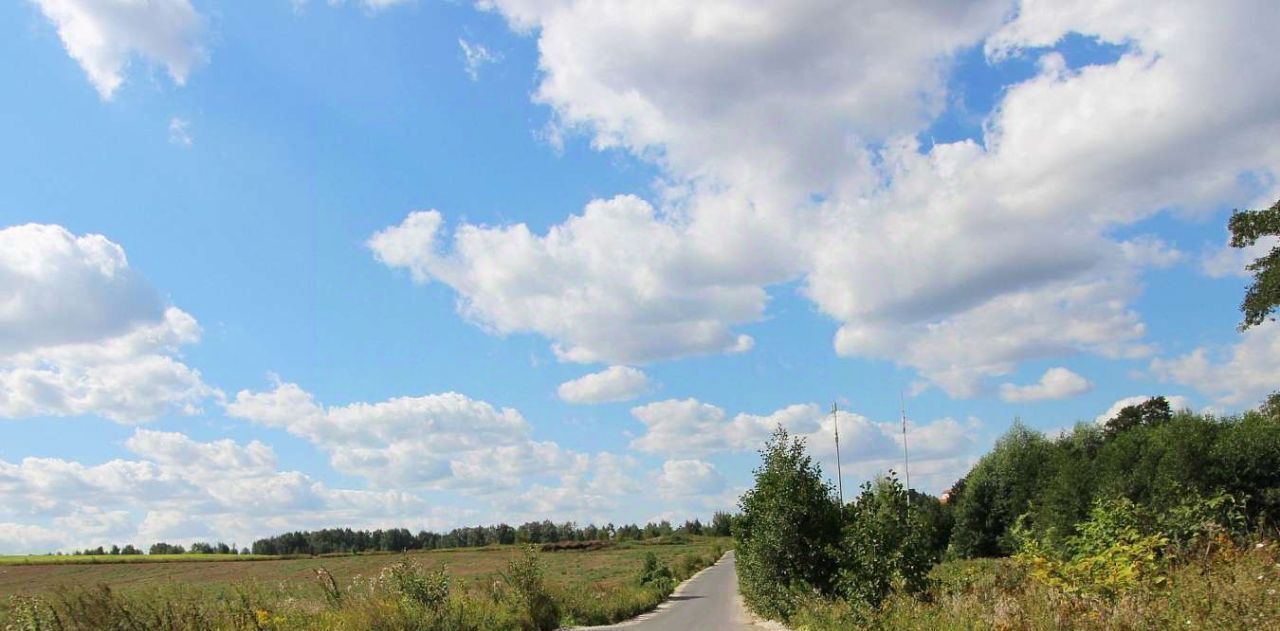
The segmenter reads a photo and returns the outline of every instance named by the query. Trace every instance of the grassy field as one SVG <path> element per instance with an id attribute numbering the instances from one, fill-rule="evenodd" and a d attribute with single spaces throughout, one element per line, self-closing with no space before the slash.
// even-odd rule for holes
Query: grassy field
<path id="1" fill-rule="evenodd" d="M 80 564 L 131 563 L 199 562 L 216 561 L 242 561 L 279 559 L 284 557 L 273 555 L 201 554 L 109 555 L 0 555 L 0 566 L 23 565 L 57 565 Z"/>
<path id="2" fill-rule="evenodd" d="M 360 615 L 366 616 L 399 599 L 364 596 L 379 591 L 391 567 L 414 567 L 412 581 L 430 582 L 439 570 L 446 572 L 450 592 L 461 608 L 477 608 L 479 603 L 503 603 L 507 609 L 519 609 L 508 596 L 513 582 L 511 561 L 520 559 L 524 550 L 514 545 L 485 548 L 307 558 L 247 559 L 231 555 L 234 561 L 218 561 L 216 555 L 183 555 L 181 559 L 152 563 L 53 563 L 0 565 L 0 613 L 0 623 L 35 596 L 48 605 L 74 609 L 101 597 L 92 595 L 101 585 L 109 588 L 110 605 L 96 604 L 97 608 L 140 609 L 154 602 L 177 602 L 212 611 L 243 600 L 247 611 L 258 612 L 291 611 L 275 622 L 313 617 L 299 627 L 280 624 L 275 627 L 256 621 L 244 628 L 316 628 L 315 624 L 342 627 L 337 619 L 320 623 L 314 617 L 352 615 L 351 627 L 360 628 L 357 614 L 330 607 L 335 604 L 318 577 L 328 574 L 341 594 L 361 593 L 366 602 Z M 674 583 L 713 561 L 730 543 L 728 539 L 692 537 L 680 542 L 625 543 L 599 550 L 542 552 L 537 555 L 544 591 L 553 596 L 561 623 L 605 623 L 624 619 L 658 604 Z M 636 580 L 648 554 L 672 571 L 671 584 L 640 586 Z M 202 621 L 222 628 L 242 628 L 225 617 Z M 497 628 L 509 628 L 504 618 L 484 618 Z M 443 627 L 425 626 L 415 628 L 472 628 L 465 625 Z M 512 622 L 510 628 L 535 628 Z M 199 628 L 200 624 L 167 628 Z"/>

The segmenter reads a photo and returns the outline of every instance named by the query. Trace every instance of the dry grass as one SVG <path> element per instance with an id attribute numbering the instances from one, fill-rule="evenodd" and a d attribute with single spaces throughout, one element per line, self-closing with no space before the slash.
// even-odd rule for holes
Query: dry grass
<path id="1" fill-rule="evenodd" d="M 16 608 L 34 602 L 23 598 L 34 596 L 72 620 L 107 615 L 152 620 L 146 628 L 367 628 L 480 629 L 533 628 L 521 618 L 519 600 L 511 595 L 509 563 L 522 552 L 513 545 L 487 548 L 421 552 L 398 555 L 385 554 L 220 563 L 195 561 L 146 564 L 0 566 L 0 595 L 10 596 L 7 613 L 0 609 L 0 623 L 17 615 Z M 597 624 L 614 622 L 651 609 L 663 600 L 671 587 L 641 586 L 635 581 L 645 554 L 652 553 L 681 579 L 714 561 L 729 541 L 695 536 L 682 543 L 623 544 L 602 549 L 541 552 L 542 583 L 558 609 L 558 624 Z M 452 588 L 447 605 L 427 612 L 405 607 L 394 598 L 365 588 L 390 565 L 403 561 L 427 572 L 445 568 Z M 361 594 L 335 602 L 326 592 L 318 573 L 323 567 L 343 594 Z M 256 616 L 268 616 L 271 625 L 263 624 Z M 93 627 L 61 626 L 64 630 Z"/>
<path id="2" fill-rule="evenodd" d="M 1194 559 L 1175 565 L 1160 583 L 1136 589 L 1112 599 L 1075 596 L 1033 580 L 1011 559 L 994 559 L 948 562 L 936 567 L 931 577 L 936 581 L 926 600 L 897 596 L 889 600 L 879 612 L 857 611 L 846 604 L 811 600 L 792 624 L 797 631 L 823 631 L 839 629 L 938 630 L 1000 629 L 1009 631 L 1070 629 L 1113 630 L 1211 629 L 1215 631 L 1280 629 L 1280 546 L 1272 543 L 1225 551 L 1207 558 Z"/>

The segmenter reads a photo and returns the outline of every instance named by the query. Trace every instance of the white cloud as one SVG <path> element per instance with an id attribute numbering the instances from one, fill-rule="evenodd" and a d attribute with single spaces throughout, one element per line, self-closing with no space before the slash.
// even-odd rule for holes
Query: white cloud
<path id="1" fill-rule="evenodd" d="M 1252 407 L 1260 403 L 1270 392 L 1280 389 L 1280 382 L 1276 377 L 1280 372 L 1280 326 L 1273 321 L 1245 330 L 1238 342 L 1229 348 L 1215 349 L 1200 347 L 1185 355 L 1168 359 L 1158 358 L 1151 361 L 1151 371 L 1161 379 L 1187 386 L 1215 398 L 1220 405 Z"/>
<path id="2" fill-rule="evenodd" d="M 1200 260 L 1201 271 L 1207 276 L 1214 278 L 1222 278 L 1231 276 L 1240 277 L 1248 277 L 1253 274 L 1245 268 L 1257 259 L 1267 255 L 1274 249 L 1280 246 L 1280 237 L 1270 236 L 1265 236 L 1251 246 L 1240 248 L 1234 248 L 1227 245 L 1203 253 Z"/>
<path id="3" fill-rule="evenodd" d="M 0 506 L 0 552 L 25 552 L 129 542 L 145 545 L 158 540 L 218 539 L 248 543 L 251 539 L 289 529 L 376 523 L 401 525 L 426 514 L 427 506 L 418 498 L 399 491 L 371 491 L 332 489 L 300 472 L 277 470 L 274 451 L 257 441 L 242 446 L 229 440 L 201 443 L 181 434 L 138 429 L 125 445 L 141 460 L 114 460 L 94 466 L 55 458 L 27 458 L 16 464 L 0 460 L 0 493 L 11 500 Z M 56 528 L 13 520 L 45 519 Z"/>
<path id="4" fill-rule="evenodd" d="M 1103 424 L 1117 415 L 1123 408 L 1141 404 L 1154 397 L 1150 395 L 1140 395 L 1123 398 L 1115 402 L 1105 411 L 1094 419 L 1096 423 Z M 1177 411 L 1188 409 L 1192 409 L 1190 402 L 1186 397 L 1176 395 L 1164 396 L 1169 403 L 1172 410 Z M 1070 428 L 1065 428 L 1061 431 L 1069 432 Z"/>
<path id="5" fill-rule="evenodd" d="M 267 392 L 240 391 L 226 407 L 227 415 L 285 429 L 316 444 L 329 454 L 331 464 L 339 471 L 359 475 L 379 484 L 440 489 L 446 488 L 488 491 L 520 487 L 526 476 L 568 475 L 589 465 L 589 457 L 562 449 L 555 442 L 533 441 L 529 424 L 516 409 L 494 407 L 454 392 L 416 397 L 401 397 L 379 402 L 323 407 L 311 395 L 293 383 L 277 383 L 274 390 Z"/>
<path id="6" fill-rule="evenodd" d="M 1004 400 L 1010 402 L 1026 402 L 1050 399 L 1060 399 L 1084 393 L 1092 389 L 1093 384 L 1083 377 L 1063 367 L 1056 367 L 1046 370 L 1037 383 L 1021 386 L 1010 383 L 1002 384 L 1000 396 Z"/>
<path id="7" fill-rule="evenodd" d="M 669 460 L 664 462 L 661 470 L 657 477 L 657 484 L 660 494 L 666 498 L 677 498 L 695 496 L 700 497 L 716 494 L 725 488 L 725 480 L 712 464 L 703 460 L 690 459 L 686 460 Z"/>
<path id="8" fill-rule="evenodd" d="M 656 210 L 635 199 L 599 201 L 541 237 L 522 226 L 461 226 L 450 241 L 439 239 L 439 213 L 415 215 L 370 242 L 382 261 L 457 289 L 464 315 L 496 332 L 537 332 L 556 342 L 563 360 L 636 362 L 731 350 L 734 328 L 762 318 L 769 286 L 801 278 L 804 294 L 841 325 L 834 344 L 839 354 L 902 362 L 954 396 L 972 396 L 1023 361 L 1085 353 L 1130 358 L 1149 354 L 1141 319 L 1131 306 L 1141 289 L 1142 269 L 1176 264 L 1183 255 L 1153 235 L 1118 241 L 1113 232 L 1169 208 L 1192 213 L 1250 196 L 1247 174 L 1273 175 L 1280 166 L 1280 149 L 1265 141 L 1280 132 L 1280 69 L 1252 51 L 1269 45 L 1256 24 L 1280 22 L 1279 8 L 1258 2 L 1131 4 L 1022 5 L 1012 14 L 1006 2 L 857 4 L 729 2 L 618 5 L 571 1 L 551 3 L 495 0 L 484 5 L 504 14 L 515 29 L 538 37 L 542 75 L 535 99 L 551 107 L 560 130 L 586 132 L 597 147 L 620 147 L 663 168 Z M 945 102 L 948 74 L 954 52 L 984 42 L 993 63 L 1017 55 L 1039 58 L 1038 74 L 1002 90 L 979 139 L 923 146 L 918 139 Z M 1071 69 L 1060 54 L 1044 50 L 1072 32 L 1122 47 L 1118 61 Z M 1221 108 L 1197 96 L 1208 92 L 1240 95 Z M 596 260 L 617 249 L 616 266 Z"/>
<path id="9" fill-rule="evenodd" d="M 193 138 L 190 132 L 190 121 L 177 117 L 172 117 L 169 122 L 168 127 L 168 138 L 170 143 L 176 145 L 184 147 L 190 147 L 193 143 Z"/>
<path id="10" fill-rule="evenodd" d="M 68 54 L 78 62 L 103 99 L 110 99 L 125 79 L 125 69 L 135 57 L 163 66 L 176 84 L 184 84 L 192 68 L 208 56 L 202 44 L 204 21 L 188 0 L 32 0 L 55 26 Z"/>
<path id="11" fill-rule="evenodd" d="M 465 71 L 473 82 L 479 80 L 479 72 L 482 66 L 498 62 L 502 59 L 501 55 L 493 52 L 483 45 L 477 42 L 471 42 L 459 37 L 458 43 L 463 55 Z"/>
<path id="12" fill-rule="evenodd" d="M 643 371 L 628 366 L 612 366 L 602 371 L 588 374 L 561 384 L 557 391 L 560 398 L 567 402 L 584 404 L 625 401 L 636 398 L 650 389 L 652 385 L 648 377 Z"/>
<path id="13" fill-rule="evenodd" d="M 647 427 L 645 433 L 632 441 L 631 447 L 642 452 L 690 458 L 725 452 L 758 451 L 779 425 L 805 441 L 811 454 L 821 463 L 827 475 L 834 477 L 836 470 L 835 428 L 838 422 L 844 471 L 846 475 L 869 477 L 889 469 L 900 470 L 903 438 L 901 422 L 876 422 L 861 415 L 839 410 L 834 417 L 816 404 L 796 404 L 782 408 L 768 415 L 739 414 L 731 418 L 719 407 L 692 399 L 661 401 L 633 408 L 632 414 Z M 980 423 L 974 419 L 962 424 L 948 417 L 926 424 L 908 423 L 906 436 L 912 459 L 912 483 L 918 488 L 937 491 L 953 482 L 973 461 Z"/>
<path id="14" fill-rule="evenodd" d="M 121 422 L 145 421 L 168 412 L 197 413 L 203 400 L 221 393 L 203 382 L 198 372 L 178 360 L 179 348 L 199 341 L 201 330 L 194 318 L 176 307 L 166 307 L 152 287 L 129 265 L 122 248 L 100 235 L 76 236 L 61 227 L 29 224 L 0 230 L 0 290 L 9 297 L 0 300 L 0 417 L 96 414 Z"/>
<path id="15" fill-rule="evenodd" d="M 442 218 L 437 211 L 413 212 L 404 222 L 375 234 L 368 242 L 378 260 L 389 266 L 406 268 L 418 283 L 437 278 L 453 287 L 461 296 L 459 308 L 465 317 L 497 333 L 538 332 L 557 341 L 554 350 L 561 360 L 577 362 L 639 363 L 693 354 L 742 351 L 750 348 L 750 337 L 732 332 L 732 326 L 760 319 L 768 296 L 760 286 L 726 279 L 716 268 L 717 263 L 687 249 L 675 224 L 658 219 L 649 203 L 629 195 L 591 202 L 584 212 L 540 237 L 532 234 L 524 224 L 492 228 L 463 224 L 453 232 L 451 251 L 440 250 Z"/>

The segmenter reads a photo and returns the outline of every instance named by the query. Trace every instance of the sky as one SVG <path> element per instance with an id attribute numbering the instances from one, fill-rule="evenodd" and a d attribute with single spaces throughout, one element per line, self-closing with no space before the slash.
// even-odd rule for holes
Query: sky
<path id="1" fill-rule="evenodd" d="M 902 466 L 903 410 L 913 487 L 940 494 L 1017 421 L 1049 434 L 1164 394 L 1178 407 L 1224 414 L 1251 408 L 1279 385 L 1280 326 L 1237 331 L 1248 262 L 1275 244 L 1229 249 L 1225 224 L 1233 209 L 1269 207 L 1280 195 L 1280 75 L 1271 35 L 1280 25 L 1280 4 L 1269 2 L 824 1 L 603 2 L 588 0 L 145 0 L 27 0 L 0 6 L 0 83 L 0 254 L 0 553 L 62 550 L 107 544 L 219 540 L 241 544 L 283 531 L 327 527 L 437 529 L 539 519 L 601 523 L 696 518 L 734 508 L 774 427 L 802 436 L 834 483 L 833 429 L 839 426 L 844 489 Z"/>

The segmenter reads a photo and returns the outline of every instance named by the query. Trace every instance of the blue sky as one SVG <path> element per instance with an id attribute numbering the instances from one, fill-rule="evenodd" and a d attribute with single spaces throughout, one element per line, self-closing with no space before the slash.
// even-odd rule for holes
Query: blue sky
<path id="1" fill-rule="evenodd" d="M 942 492 L 1017 418 L 1046 432 L 1095 418 L 1125 399 L 1163 393 L 1188 407 L 1226 412 L 1249 408 L 1277 386 L 1280 336 L 1272 325 L 1237 333 L 1247 253 L 1223 247 L 1231 208 L 1269 206 L 1277 196 L 1280 88 L 1256 25 L 1280 22 L 1270 3 L 1240 1 L 1203 16 L 1195 3 L 1169 3 L 1149 16 L 1139 4 L 1096 11 L 1085 1 L 1056 14 L 1004 2 L 836 7 L 804 2 L 777 9 L 727 1 L 687 7 L 562 2 L 218 2 L 180 0 L 113 6 L 82 0 L 33 0 L 0 6 L 0 80 L 12 88 L 0 107 L 0 291 L 0 449 L 0 553 L 131 542 L 249 539 L 289 529 L 331 526 L 436 528 L 531 519 L 618 521 L 697 517 L 734 506 L 770 428 L 781 424 L 807 437 L 830 471 L 830 402 L 839 400 L 847 486 L 900 464 L 899 392 L 905 392 L 918 487 Z"/>

